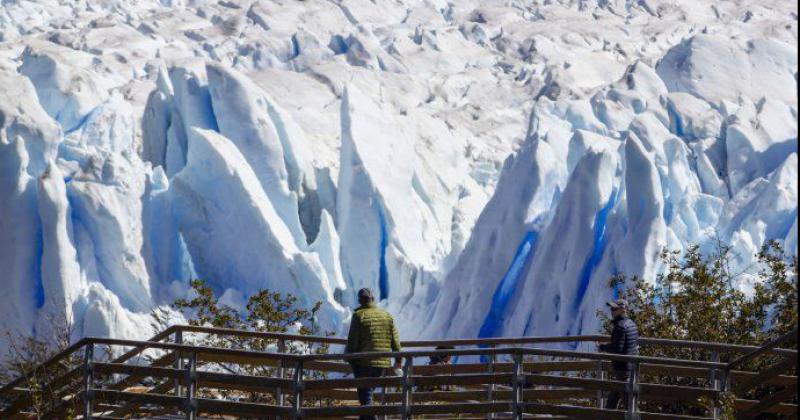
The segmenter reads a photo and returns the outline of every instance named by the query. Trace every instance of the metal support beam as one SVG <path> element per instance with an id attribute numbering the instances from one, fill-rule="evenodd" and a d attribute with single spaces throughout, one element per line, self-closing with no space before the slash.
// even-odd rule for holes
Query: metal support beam
<path id="1" fill-rule="evenodd" d="M 180 351 L 175 351 L 174 354 L 175 354 L 174 367 L 177 371 L 183 369 L 183 360 Z M 181 382 L 179 379 L 174 379 L 174 391 L 176 396 L 182 396 Z M 183 335 L 180 329 L 174 333 L 174 340 L 175 344 L 183 344 Z"/>
<path id="2" fill-rule="evenodd" d="M 301 419 L 303 414 L 302 411 L 302 403 L 304 386 L 303 383 L 303 361 L 298 361 L 295 367 L 293 382 L 294 393 L 293 410 L 293 418 L 297 420 Z"/>
<path id="3" fill-rule="evenodd" d="M 597 378 L 600 380 L 607 380 L 607 374 L 604 368 L 604 363 L 602 360 L 598 360 L 596 370 Z M 602 390 L 597 390 L 597 407 L 601 409 L 605 408 L 605 400 L 604 395 Z"/>
<path id="4" fill-rule="evenodd" d="M 640 418 L 639 410 L 640 376 L 640 364 L 638 361 L 632 363 L 632 369 L 629 377 L 627 397 L 627 405 L 626 420 L 639 420 Z"/>
<path id="5" fill-rule="evenodd" d="M 493 379 L 488 385 L 487 390 L 487 401 L 493 401 L 493 395 L 495 387 Z M 496 362 L 496 355 L 493 354 L 489 356 L 489 360 L 488 373 L 493 374 L 494 372 L 494 366 Z M 491 420 L 495 418 L 495 412 L 491 412 L 487 414 L 487 420 Z M 497 346 L 493 344 L 488 347 L 493 349 Z"/>
<path id="6" fill-rule="evenodd" d="M 522 372 L 522 353 L 514 353 L 513 358 L 514 362 L 512 374 L 512 401 L 511 405 L 512 411 L 512 418 L 516 420 L 521 420 L 523 414 L 521 409 L 523 377 Z"/>
<path id="7" fill-rule="evenodd" d="M 276 404 L 279 406 L 285 406 L 285 396 L 281 387 L 276 387 L 275 393 L 276 399 Z M 281 379 L 284 379 L 286 375 L 286 364 L 284 360 L 279 360 L 279 366 L 276 373 L 277 377 Z M 283 354 L 287 353 L 287 349 L 286 340 L 280 339 L 278 342 L 277 347 L 278 353 Z M 283 417 L 278 416 L 277 419 L 279 420 Z"/>
<path id="8" fill-rule="evenodd" d="M 721 386 L 720 373 L 718 369 L 709 369 L 709 386 L 710 388 L 718 391 L 721 390 Z M 716 400 L 712 409 L 712 418 L 716 420 L 721 418 L 722 412 L 719 399 Z M 711 356 L 711 362 L 719 362 L 720 358 L 719 350 L 713 350 Z"/>
<path id="9" fill-rule="evenodd" d="M 84 401 L 83 399 L 84 407 L 84 419 L 91 419 L 93 416 L 93 400 L 94 368 L 93 364 L 94 352 L 94 344 L 87 344 L 85 348 L 84 359 Z"/>
<path id="10" fill-rule="evenodd" d="M 403 377 L 402 400 L 402 416 L 403 420 L 411 420 L 411 407 L 413 388 L 413 380 L 412 376 L 413 370 L 413 357 L 406 357 L 403 369 Z"/>
<path id="11" fill-rule="evenodd" d="M 193 351 L 190 356 L 186 368 L 187 375 L 186 398 L 186 420 L 195 420 L 197 417 L 197 410 L 198 410 L 196 398 L 197 384 L 197 374 L 196 370 L 197 360 L 197 353 Z"/>

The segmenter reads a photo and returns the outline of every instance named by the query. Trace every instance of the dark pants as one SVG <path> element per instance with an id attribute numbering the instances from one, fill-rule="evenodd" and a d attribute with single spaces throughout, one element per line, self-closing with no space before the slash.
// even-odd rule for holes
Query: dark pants
<path id="1" fill-rule="evenodd" d="M 624 409 L 627 409 L 627 392 L 622 393 L 616 390 L 610 392 L 606 400 L 605 407 L 607 409 L 616 409 L 621 399 L 622 399 Z M 627 382 L 629 379 L 629 371 L 616 371 L 612 373 L 612 379 L 614 380 Z"/>
<path id="2" fill-rule="evenodd" d="M 371 377 L 376 378 L 385 376 L 385 369 L 383 368 L 366 366 L 360 366 L 356 364 L 351 364 L 355 378 Z M 374 387 L 365 387 L 363 388 L 357 388 L 357 391 L 359 402 L 362 406 L 368 406 L 373 404 L 373 399 Z M 359 420 L 375 420 L 378 418 L 373 415 L 364 415 L 359 416 Z"/>

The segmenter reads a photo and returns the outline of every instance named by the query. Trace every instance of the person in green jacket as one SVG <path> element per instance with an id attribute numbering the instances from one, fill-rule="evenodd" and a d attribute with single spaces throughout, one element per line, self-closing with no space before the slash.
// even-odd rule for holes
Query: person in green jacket
<path id="1" fill-rule="evenodd" d="M 374 297 L 370 288 L 364 288 L 358 291 L 359 306 L 354 312 L 351 321 L 345 353 L 382 352 L 402 351 L 398 332 L 395 326 L 393 318 L 388 312 L 378 308 L 374 301 Z M 393 367 L 390 358 L 367 359 L 351 360 L 350 362 L 355 378 L 368 377 L 381 377 L 386 375 L 388 369 Z M 362 406 L 371 405 L 373 400 L 374 387 L 366 387 L 357 389 L 359 401 Z M 402 358 L 396 358 L 393 369 L 399 369 L 402 364 Z M 376 416 L 360 416 L 359 420 L 375 420 Z"/>

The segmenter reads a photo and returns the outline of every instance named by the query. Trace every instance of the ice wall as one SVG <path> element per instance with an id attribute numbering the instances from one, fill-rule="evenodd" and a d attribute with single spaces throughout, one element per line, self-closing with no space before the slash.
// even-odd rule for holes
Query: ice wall
<path id="1" fill-rule="evenodd" d="M 370 286 L 397 319 L 403 337 L 593 334 L 598 328 L 595 312 L 613 293 L 607 280 L 617 273 L 637 274 L 652 281 L 660 271 L 659 250 L 699 244 L 706 251 L 718 238 L 733 246 L 736 267 L 751 267 L 754 253 L 769 239 L 781 240 L 789 252 L 797 253 L 797 5 L 784 1 L 564 1 L 538 2 L 458 1 L 225 2 L 144 0 L 107 2 L 4 2 L 0 9 L 0 282 L 6 292 L 0 299 L 0 320 L 9 329 L 46 336 L 54 318 L 65 317 L 76 325 L 76 335 L 146 336 L 149 312 L 187 294 L 189 279 L 204 278 L 234 306 L 262 287 L 295 294 L 303 305 L 324 302 L 317 325 L 342 334 L 358 288 Z M 746 271 L 737 285 L 746 291 L 757 278 Z"/>

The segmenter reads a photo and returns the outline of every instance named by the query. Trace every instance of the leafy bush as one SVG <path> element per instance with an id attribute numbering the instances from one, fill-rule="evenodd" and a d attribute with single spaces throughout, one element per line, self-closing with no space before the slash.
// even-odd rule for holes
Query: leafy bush
<path id="1" fill-rule="evenodd" d="M 45 369 L 39 366 L 70 346 L 74 326 L 63 316 L 50 316 L 49 323 L 52 332 L 47 338 L 43 339 L 6 330 L 4 333 L 7 344 L 4 354 L 0 355 L 0 384 L 6 384 L 18 378 L 22 380 L 18 387 L 29 389 L 29 399 L 25 410 L 38 418 L 60 406 L 64 418 L 73 418 L 78 409 L 78 400 L 63 399 L 66 391 L 78 383 L 78 378 L 54 386 L 54 379 L 61 377 L 83 362 L 79 356 L 70 357 Z M 1 408 L 11 401 L 0 401 Z"/>
<path id="2" fill-rule="evenodd" d="M 636 276 L 618 275 L 610 280 L 610 286 L 629 302 L 631 319 L 635 321 L 642 336 L 681 340 L 713 342 L 760 346 L 766 341 L 784 335 L 797 325 L 798 288 L 797 283 L 798 263 L 797 256 L 786 255 L 780 243 L 773 241 L 763 246 L 756 256 L 755 276 L 757 280 L 751 293 L 745 293 L 736 286 L 742 273 L 731 271 L 731 248 L 718 242 L 711 255 L 703 255 L 695 245 L 684 252 L 664 250 L 660 256 L 667 270 L 658 276 L 654 284 Z M 707 350 L 648 346 L 642 348 L 642 355 L 712 361 L 712 353 Z M 670 404 L 647 402 L 647 411 L 671 413 L 687 412 L 702 415 L 702 404 Z M 705 386 L 706 379 L 661 376 L 642 378 L 649 382 L 680 385 Z M 775 357 L 761 357 L 747 366 L 746 370 L 759 370 L 776 362 Z M 720 362 L 729 362 L 740 355 L 735 353 L 723 353 L 718 355 Z M 758 398 L 770 389 L 762 387 L 751 393 L 749 397 Z M 606 333 L 611 331 L 611 320 L 601 311 Z"/>
<path id="3" fill-rule="evenodd" d="M 220 302 L 210 286 L 204 280 L 193 280 L 191 284 L 193 297 L 189 299 L 178 299 L 170 306 L 183 314 L 190 326 L 205 326 L 270 333 L 292 333 L 306 336 L 319 334 L 316 327 L 316 314 L 322 305 L 319 301 L 310 308 L 299 307 L 297 298 L 289 293 L 285 295 L 267 290 L 262 290 L 248 298 L 244 313 Z M 279 352 L 279 340 L 271 338 L 240 337 L 227 335 L 207 334 L 192 334 L 192 337 L 184 337 L 184 344 L 267 352 Z M 215 363 L 204 364 L 203 370 L 216 370 L 230 373 L 260 376 L 279 376 L 278 367 L 222 363 Z M 250 402 L 275 403 L 274 394 L 267 392 L 215 391 L 212 396 L 222 396 Z M 328 352 L 328 345 L 324 344 L 312 345 L 287 341 L 281 351 L 296 354 L 324 354 Z M 168 315 L 163 309 L 152 312 L 152 324 L 155 330 L 164 330 L 169 326 Z M 311 373 L 310 377 L 321 377 L 324 375 Z M 331 337 L 332 332 L 324 334 Z"/>

